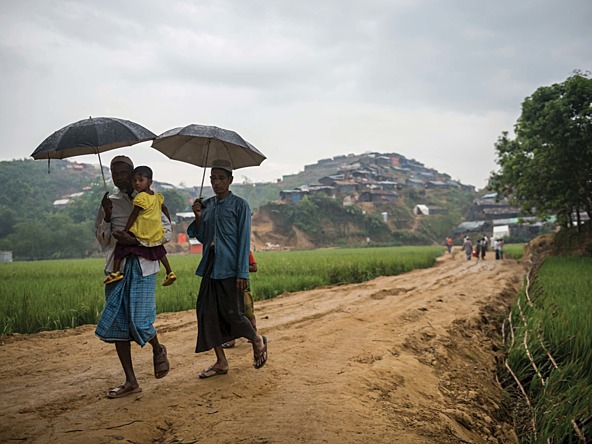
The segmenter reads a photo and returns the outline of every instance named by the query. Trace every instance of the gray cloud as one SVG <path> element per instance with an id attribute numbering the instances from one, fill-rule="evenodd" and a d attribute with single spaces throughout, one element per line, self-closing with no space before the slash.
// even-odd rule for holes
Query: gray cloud
<path id="1" fill-rule="evenodd" d="M 184 1 L 61 1 L 23 0 L 3 4 L 0 19 L 0 74 L 2 82 L 0 125 L 5 142 L 1 159 L 26 158 L 47 135 L 66 124 L 91 115 L 112 115 L 137 121 L 156 132 L 191 123 L 213 124 L 237 130 L 269 156 L 261 168 L 244 170 L 254 180 L 268 180 L 301 170 L 304 164 L 343 153 L 371 150 L 402 152 L 468 183 L 483 186 L 490 171 L 495 168 L 493 145 L 500 132 L 511 129 L 520 112 L 521 101 L 540 86 L 563 81 L 576 69 L 592 70 L 592 5 L 588 0 L 499 2 L 390 0 L 298 2 L 284 0 L 239 2 L 226 0 L 198 2 Z M 145 150 L 140 153 L 158 163 L 162 173 L 174 184 L 186 166 L 164 161 Z M 183 181 L 187 183 L 195 170 L 188 170 Z"/>

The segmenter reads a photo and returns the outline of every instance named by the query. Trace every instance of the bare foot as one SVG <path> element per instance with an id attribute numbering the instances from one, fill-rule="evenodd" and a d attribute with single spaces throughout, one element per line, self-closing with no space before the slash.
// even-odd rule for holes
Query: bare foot
<path id="1" fill-rule="evenodd" d="M 155 378 L 159 379 L 164 377 L 168 374 L 170 366 L 168 360 L 166 347 L 162 343 L 160 353 L 154 354 L 153 356 L 154 372 Z"/>
<path id="2" fill-rule="evenodd" d="M 267 343 L 267 339 L 265 336 L 257 335 L 253 343 L 254 361 L 253 365 L 256 369 L 260 369 L 262 367 L 266 364 L 268 358 Z"/>

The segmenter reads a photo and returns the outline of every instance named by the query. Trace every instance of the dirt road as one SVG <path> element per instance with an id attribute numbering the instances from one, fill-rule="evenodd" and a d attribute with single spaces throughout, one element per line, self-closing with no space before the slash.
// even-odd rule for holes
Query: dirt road
<path id="1" fill-rule="evenodd" d="M 213 361 L 213 353 L 194 354 L 196 327 L 194 311 L 159 315 L 157 325 L 162 342 L 168 347 L 172 367 L 168 377 L 158 381 L 153 376 L 151 348 L 133 347 L 136 370 L 143 392 L 119 399 L 106 399 L 107 391 L 124 380 L 113 347 L 95 338 L 93 325 L 67 331 L 1 338 L 0 355 L 0 442 L 55 443 L 395 443 L 513 443 L 517 440 L 500 407 L 501 391 L 495 375 L 499 324 L 522 281 L 523 267 L 512 260 L 467 262 L 456 253 L 444 257 L 432 268 L 394 277 L 384 277 L 360 284 L 330 287 L 287 295 L 255 304 L 260 329 L 269 339 L 269 363 L 260 370 L 252 368 L 252 347 L 243 339 L 228 352 L 231 369 L 228 375 L 199 380 L 196 374 Z"/>

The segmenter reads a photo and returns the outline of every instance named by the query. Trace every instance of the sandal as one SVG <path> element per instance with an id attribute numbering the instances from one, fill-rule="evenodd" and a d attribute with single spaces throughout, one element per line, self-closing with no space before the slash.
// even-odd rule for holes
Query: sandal
<path id="1" fill-rule="evenodd" d="M 107 396 L 108 398 L 113 399 L 123 397 L 131 394 L 136 393 L 142 392 L 142 388 L 138 386 L 139 387 L 126 387 L 124 383 L 116 388 L 110 390 Z"/>
<path id="2" fill-rule="evenodd" d="M 154 370 L 154 374 L 155 378 L 160 379 L 164 377 L 168 374 L 170 366 L 167 356 L 167 351 L 165 346 L 161 343 L 161 353 L 153 357 Z"/>
<path id="3" fill-rule="evenodd" d="M 171 271 L 166 277 L 162 285 L 163 286 L 167 286 L 172 285 L 177 278 L 177 276 Z"/>
<path id="4" fill-rule="evenodd" d="M 203 379 L 219 375 L 225 375 L 229 372 L 226 368 L 225 370 L 217 368 L 213 366 L 211 366 L 199 372 L 199 379 Z"/>
<path id="5" fill-rule="evenodd" d="M 259 369 L 263 367 L 266 363 L 268 358 L 267 341 L 267 340 L 266 336 L 262 336 L 262 338 L 264 346 L 263 350 L 259 353 L 254 353 L 254 361 L 253 365 L 255 369 Z"/>
<path id="6" fill-rule="evenodd" d="M 117 272 L 113 272 L 108 275 L 107 276 L 103 283 L 107 285 L 120 280 L 124 278 L 124 275 L 119 271 L 115 271 Z"/>

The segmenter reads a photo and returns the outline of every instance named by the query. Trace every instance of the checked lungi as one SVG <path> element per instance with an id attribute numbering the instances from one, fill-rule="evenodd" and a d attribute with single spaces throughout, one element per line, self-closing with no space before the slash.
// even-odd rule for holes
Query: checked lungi
<path id="1" fill-rule="evenodd" d="M 142 347 L 157 334 L 153 324 L 156 318 L 155 292 L 156 284 L 156 274 L 143 276 L 137 256 L 129 255 L 126 260 L 124 272 L 124 279 L 106 286 L 105 291 L 106 300 L 104 309 L 98 322 L 95 333 L 100 339 L 106 342 L 135 341 Z"/>

